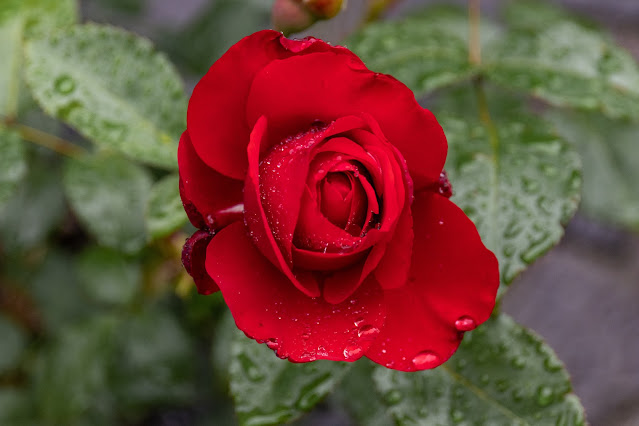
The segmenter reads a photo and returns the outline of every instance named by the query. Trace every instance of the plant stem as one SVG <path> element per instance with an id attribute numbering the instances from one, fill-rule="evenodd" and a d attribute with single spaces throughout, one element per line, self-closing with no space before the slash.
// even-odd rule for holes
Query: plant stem
<path id="1" fill-rule="evenodd" d="M 480 0 L 469 0 L 469 62 L 474 65 L 480 65 L 481 63 L 480 27 Z"/>
<path id="2" fill-rule="evenodd" d="M 46 148 L 68 157 L 75 158 L 79 157 L 87 152 L 85 149 L 66 140 L 53 135 L 25 125 L 16 122 L 9 118 L 2 121 L 4 125 L 17 131 L 23 140 L 27 141 Z"/>
<path id="3" fill-rule="evenodd" d="M 398 0 L 369 0 L 368 13 L 367 12 L 366 22 L 371 22 L 377 20 L 384 11 L 394 5 Z"/>

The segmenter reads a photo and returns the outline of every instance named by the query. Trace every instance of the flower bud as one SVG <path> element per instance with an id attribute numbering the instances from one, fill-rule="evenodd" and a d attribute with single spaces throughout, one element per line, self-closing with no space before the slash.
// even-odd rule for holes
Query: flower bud
<path id="1" fill-rule="evenodd" d="M 334 17 L 342 10 L 342 6 L 346 4 L 346 0 L 302 0 L 303 5 L 318 19 L 329 19 Z"/>
<path id="2" fill-rule="evenodd" d="M 271 18 L 275 29 L 282 32 L 286 35 L 302 31 L 312 25 L 318 18 L 313 15 L 309 9 L 302 4 L 301 0 L 275 0 L 272 10 Z"/>

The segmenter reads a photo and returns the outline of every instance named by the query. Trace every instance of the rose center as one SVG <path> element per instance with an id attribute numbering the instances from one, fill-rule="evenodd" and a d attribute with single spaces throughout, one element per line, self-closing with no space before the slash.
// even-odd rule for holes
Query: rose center
<path id="1" fill-rule="evenodd" d="M 365 205 L 354 198 L 354 192 L 358 190 L 359 183 L 355 181 L 354 175 L 350 172 L 331 172 L 320 182 L 318 194 L 320 210 L 323 215 L 333 224 L 343 229 L 347 229 L 355 225 L 361 226 L 361 221 L 365 215 Z"/>

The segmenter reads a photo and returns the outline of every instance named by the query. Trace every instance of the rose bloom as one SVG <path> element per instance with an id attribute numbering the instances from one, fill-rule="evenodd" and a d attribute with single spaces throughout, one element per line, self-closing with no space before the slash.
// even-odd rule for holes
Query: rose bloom
<path id="1" fill-rule="evenodd" d="M 178 153 L 181 197 L 192 224 L 200 229 L 184 245 L 183 262 L 202 295 L 220 290 L 239 328 L 256 341 L 267 344 L 280 357 L 297 363 L 321 359 L 354 361 L 364 356 L 388 368 L 411 371 L 437 367 L 454 353 L 464 334 L 486 320 L 494 307 L 499 278 L 497 259 L 482 243 L 474 225 L 460 209 L 447 198 L 452 194 L 443 169 L 447 151 L 446 137 L 432 113 L 418 105 L 411 90 L 392 77 L 370 71 L 358 57 L 344 47 L 330 45 L 318 39 L 289 40 L 276 31 L 260 31 L 241 40 L 220 58 L 196 86 L 188 106 L 187 129 L 181 137 Z"/>

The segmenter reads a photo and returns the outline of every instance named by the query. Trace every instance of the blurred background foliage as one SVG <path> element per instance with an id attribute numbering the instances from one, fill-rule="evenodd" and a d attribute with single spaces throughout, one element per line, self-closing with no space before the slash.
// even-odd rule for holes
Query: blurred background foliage
<path id="1" fill-rule="evenodd" d="M 278 424 L 314 410 L 297 424 L 584 424 L 583 409 L 571 390 L 568 374 L 549 346 L 504 314 L 497 314 L 484 329 L 468 334 L 458 354 L 440 370 L 407 376 L 363 362 L 295 365 L 282 361 L 235 330 L 220 294 L 199 297 L 180 263 L 181 246 L 191 230 L 178 197 L 175 150 L 185 123 L 186 100 L 195 82 L 228 47 L 247 34 L 270 26 L 271 0 L 168 1 L 136 0 L 7 0 L 0 4 L 0 272 L 0 425 L 187 425 Z M 592 1 L 568 2 L 591 18 L 539 1 L 485 2 L 481 31 L 482 65 L 468 63 L 468 23 L 463 1 L 422 9 L 428 1 L 392 1 L 381 22 L 364 27 L 369 2 L 349 0 L 348 9 L 334 20 L 322 22 L 305 32 L 351 47 L 373 70 L 398 76 L 437 115 L 448 135 L 451 151 L 447 168 L 455 188 L 455 199 L 477 224 L 484 240 L 500 259 L 503 292 L 521 271 L 558 242 L 581 197 L 581 210 L 551 263 L 523 275 L 503 300 L 504 311 L 545 335 L 566 361 L 593 425 L 635 424 L 639 421 L 637 343 L 626 341 L 639 324 L 636 312 L 639 242 L 634 234 L 639 228 L 639 72 L 630 52 L 617 46 L 620 39 L 639 56 L 639 35 L 617 26 L 613 37 L 592 18 L 604 16 L 604 26 L 624 18 L 601 14 Z M 609 284 L 600 294 L 587 282 L 557 273 L 589 264 L 588 251 L 612 251 L 618 275 L 591 273 L 602 286 L 620 280 L 623 290 Z M 477 111 L 488 107 L 502 144 L 496 148 Z M 486 78 L 486 106 L 478 105 L 470 81 Z M 617 340 L 593 342 L 583 335 L 615 327 Z M 607 7 L 626 14 L 639 18 L 637 5 L 618 0 Z M 492 205 L 486 188 L 507 195 Z M 626 300 L 616 305 L 597 303 L 603 299 Z"/>

